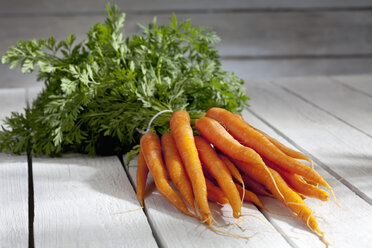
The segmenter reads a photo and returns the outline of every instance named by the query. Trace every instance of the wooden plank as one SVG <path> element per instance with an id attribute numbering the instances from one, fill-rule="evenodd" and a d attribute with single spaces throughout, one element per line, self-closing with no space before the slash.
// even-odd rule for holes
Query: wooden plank
<path id="1" fill-rule="evenodd" d="M 25 102 L 25 89 L 21 88 L 16 88 L 12 89 L 6 88 L 0 88 L 0 126 L 5 118 L 10 116 L 11 112 L 23 112 L 24 107 L 26 106 Z"/>
<path id="2" fill-rule="evenodd" d="M 11 156 L 0 152 L 0 221 L 0 247 L 28 247 L 28 173 L 27 160 L 26 156 Z"/>
<path id="3" fill-rule="evenodd" d="M 371 232 L 372 228 L 370 221 L 372 214 L 372 207 L 366 202 L 332 176 L 315 162 L 315 168 L 332 186 L 339 202 L 342 205 L 340 209 L 332 199 L 329 203 L 324 203 L 316 199 L 310 198 L 305 199 L 305 203 L 314 210 L 316 216 L 321 230 L 325 232 L 326 239 L 331 243 L 333 247 L 368 247 L 372 240 L 372 236 L 368 234 Z M 265 214 L 271 223 L 288 236 L 295 247 L 307 247 L 312 248 L 325 246 L 299 219 L 294 217 L 280 216 L 270 213 Z M 296 150 L 289 142 L 274 131 L 250 112 L 244 110 L 243 116 L 251 125 L 262 130 L 278 140 L 282 143 Z M 290 212 L 277 200 L 268 198 L 264 198 L 264 203 L 267 208 L 278 213 L 287 214 Z M 327 147 L 327 152 L 334 152 L 333 147 Z M 266 103 L 276 104 L 274 102 L 266 101 Z M 292 118 L 290 121 L 296 122 L 297 120 Z M 306 124 L 301 121 L 296 124 Z M 317 154 L 312 154 L 317 159 Z M 287 139 L 292 139 L 290 135 Z"/>
<path id="4" fill-rule="evenodd" d="M 339 80 L 339 77 L 345 83 L 354 88 L 362 92 L 369 93 L 372 97 L 372 90 L 369 90 L 372 81 L 366 76 L 359 76 L 359 74 L 372 73 L 372 58 L 356 58 L 334 59 L 324 59 L 284 59 L 246 60 L 242 59 L 236 60 L 226 60 L 222 59 L 222 66 L 224 70 L 233 72 L 240 77 L 247 80 L 268 79 L 283 77 L 313 76 L 324 75 L 343 75 L 341 76 L 331 76 L 332 79 Z M 22 88 L 26 88 L 26 94 L 34 95 L 39 92 L 42 86 L 42 82 L 37 82 L 34 74 L 30 74 L 22 75 L 20 71 L 16 70 L 9 70 L 7 65 L 0 65 L 0 88 L 13 88 L 17 87 Z M 344 74 L 352 74 L 347 76 Z"/>
<path id="5" fill-rule="evenodd" d="M 34 232 L 35 236 L 35 247 L 157 247 L 146 218 L 137 201 L 131 185 L 117 157 L 91 157 L 79 155 L 67 155 L 61 158 L 39 158 L 33 160 L 35 210 Z"/>
<path id="6" fill-rule="evenodd" d="M 371 138 L 334 117 L 317 108 L 305 101 L 275 85 L 266 81 L 249 81 L 246 83 L 249 94 L 252 98 L 250 109 L 281 132 L 292 139 L 297 144 L 310 154 L 314 155 L 325 169 L 338 179 L 342 178 L 342 182 L 371 205 L 372 203 L 372 173 L 370 163 L 372 142 Z"/>
<path id="7" fill-rule="evenodd" d="M 196 220 L 181 213 L 156 190 L 150 174 L 147 185 L 147 193 L 145 197 L 145 208 L 155 230 L 161 247 L 174 247 L 175 244 L 182 244 L 186 247 L 272 247 L 275 243 L 275 247 L 290 247 L 283 237 L 276 231 L 259 211 L 251 204 L 244 204 L 242 210 L 242 214 L 248 214 L 240 224 L 245 232 L 231 226 L 220 230 L 222 230 L 245 236 L 255 235 L 248 240 L 218 234 L 212 231 L 207 227 Z M 232 217 L 232 211 L 230 206 L 224 205 L 210 204 L 211 209 L 213 216 L 222 226 L 237 220 Z M 135 186 L 136 170 L 136 160 L 134 159 L 129 166 L 129 175 Z M 253 219 L 252 215 L 258 217 Z"/>
<path id="8" fill-rule="evenodd" d="M 352 1 L 342 0 L 338 1 L 330 0 L 299 1 L 291 0 L 278 1 L 272 0 L 261 1 L 255 0 L 232 0 L 228 1 L 218 0 L 188 1 L 160 0 L 156 1 L 146 0 L 142 1 L 124 0 L 115 2 L 122 9 L 128 11 L 148 11 L 171 10 L 192 10 L 205 9 L 210 10 L 243 8 L 248 9 L 255 9 L 259 8 L 264 9 L 301 8 L 305 8 L 350 7 L 367 7 L 372 5 L 372 1 L 368 0 L 356 0 Z M 90 12 L 101 11 L 104 9 L 105 3 L 98 0 L 94 0 L 90 1 L 86 0 L 72 1 L 74 0 L 58 1 L 43 1 L 41 0 L 33 1 L 33 4 L 29 4 L 27 0 L 4 1 L 0 9 L 0 14 L 9 13 L 28 13 L 51 12 L 59 13 L 68 12 L 76 13 L 77 12 Z"/>
<path id="9" fill-rule="evenodd" d="M 303 77 L 293 78 L 273 79 L 272 82 L 281 86 L 287 91 L 291 92 L 313 105 L 321 109 L 345 122 L 371 137 L 372 137 L 372 98 L 355 91 L 344 85 L 336 82 L 326 77 L 313 77 L 309 78 Z M 372 90 L 372 76 L 371 79 L 370 77 Z"/>
<path id="10" fill-rule="evenodd" d="M 372 58 L 358 58 L 330 59 L 323 58 L 321 59 L 280 59 L 282 60 L 272 59 L 256 60 L 248 59 L 228 60 L 222 59 L 222 66 L 224 70 L 233 72 L 240 77 L 248 80 L 265 79 L 269 79 L 281 77 L 304 76 L 331 75 L 339 75 L 352 74 L 343 81 L 349 81 L 351 86 L 366 92 L 370 84 L 366 77 L 363 82 L 358 75 L 372 72 Z M 36 93 L 42 88 L 42 82 L 37 82 L 34 74 L 30 74 L 22 75 L 20 71 L 16 70 L 9 70 L 7 65 L 0 65 L 0 87 L 9 88 L 15 87 L 26 88 L 26 91 Z M 340 76 L 342 79 L 346 76 Z M 372 91 L 368 94 L 372 95 Z"/>
<path id="11" fill-rule="evenodd" d="M 236 13 L 186 14 L 178 15 L 179 19 L 190 18 L 195 25 L 209 26 L 221 36 L 222 42 L 217 46 L 222 56 L 290 56 L 338 55 L 349 56 L 371 54 L 372 40 L 372 16 L 370 11 L 357 12 L 351 11 L 298 13 L 294 12 L 282 13 Z M 57 40 L 65 38 L 68 33 L 75 33 L 81 40 L 91 25 L 104 19 L 103 15 L 44 17 L 40 16 L 30 17 L 4 17 L 0 23 L 0 29 L 4 31 L 0 33 L 1 44 L 0 49 L 1 53 L 21 39 L 44 38 L 51 36 L 55 36 Z M 128 15 L 126 23 L 126 35 L 141 32 L 136 23 L 148 24 L 153 19 L 153 15 Z M 158 15 L 158 23 L 163 24 L 168 22 L 170 14 Z"/>
<path id="12" fill-rule="evenodd" d="M 348 86 L 353 89 L 371 97 L 372 97 L 372 74 L 364 74 L 362 75 L 351 75 L 333 76 L 329 77 L 334 80 L 335 80 L 335 82 L 341 83 Z"/>
<path id="13" fill-rule="evenodd" d="M 26 88 L 37 84 L 36 77 L 36 73 L 30 74 L 22 74 L 20 69 L 19 68 L 12 70 L 9 69 L 9 65 L 7 64 L 1 64 L 0 62 L 0 88 Z M 3 52 L 2 50 L 1 54 L 1 56 Z"/>
<path id="14" fill-rule="evenodd" d="M 321 59 L 282 59 L 278 60 L 274 59 L 262 60 L 223 60 L 222 65 L 225 70 L 233 72 L 238 76 L 247 80 L 268 79 L 283 77 L 304 76 L 333 75 L 358 74 L 363 73 L 372 73 L 372 58 L 357 58 L 331 59 L 323 58 Z M 355 85 L 361 84 L 356 80 L 352 80 Z"/>

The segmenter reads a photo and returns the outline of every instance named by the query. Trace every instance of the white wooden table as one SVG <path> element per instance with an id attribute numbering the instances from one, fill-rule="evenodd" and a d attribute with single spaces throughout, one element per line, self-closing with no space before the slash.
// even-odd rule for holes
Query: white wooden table
<path id="1" fill-rule="evenodd" d="M 283 215 L 274 214 L 258 209 L 253 205 L 245 203 L 242 212 L 246 215 L 240 224 L 244 231 L 230 226 L 227 231 L 247 236 L 255 235 L 248 240 L 223 236 L 213 232 L 197 221 L 180 213 L 154 189 L 152 179 L 147 180 L 149 191 L 145 200 L 145 208 L 141 209 L 136 199 L 134 187 L 136 166 L 134 161 L 126 168 L 117 157 L 91 157 L 79 154 L 66 155 L 60 158 L 32 158 L 32 163 L 24 156 L 0 155 L 0 247 L 58 247 L 312 247 L 326 247 L 301 221 L 293 217 L 279 201 L 267 198 L 261 198 L 267 208 Z M 351 76 L 294 78 L 246 82 L 247 90 L 252 99 L 249 108 L 242 113 L 250 123 L 277 138 L 284 143 L 305 153 L 315 161 L 315 167 L 333 187 L 341 208 L 332 201 L 326 204 L 310 198 L 305 200 L 315 211 L 322 229 L 330 243 L 335 247 L 372 247 L 372 74 Z M 26 100 L 34 95 L 21 89 L 0 89 L 0 120 L 13 111 L 21 111 Z M 230 206 L 210 205 L 217 220 L 222 224 L 233 222 Z"/>

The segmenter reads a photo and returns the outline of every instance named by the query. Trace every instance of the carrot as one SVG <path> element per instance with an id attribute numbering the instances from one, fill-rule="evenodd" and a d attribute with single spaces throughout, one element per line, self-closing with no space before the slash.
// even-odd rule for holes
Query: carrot
<path id="1" fill-rule="evenodd" d="M 254 163 L 260 166 L 261 168 L 266 170 L 270 175 L 270 171 L 264 163 L 260 155 L 250 148 L 242 145 L 227 132 L 223 126 L 215 120 L 211 118 L 207 117 L 202 117 L 195 122 L 195 126 L 199 133 L 207 139 L 218 149 L 231 158 L 247 162 Z M 275 181 L 273 180 L 273 181 L 275 185 Z"/>
<path id="2" fill-rule="evenodd" d="M 236 113 L 233 114 L 235 115 L 245 122 L 248 125 L 264 136 L 274 145 L 279 149 L 285 154 L 293 158 L 300 159 L 307 161 L 313 166 L 313 161 L 305 155 L 302 153 L 292 149 L 286 146 L 274 138 L 262 131 L 252 126 L 247 122 L 246 122 L 240 114 Z"/>
<path id="3" fill-rule="evenodd" d="M 253 163 L 248 163 L 240 161 L 234 160 L 235 164 L 242 170 L 247 174 L 258 181 L 266 186 L 274 195 L 278 199 L 296 214 L 310 229 L 319 234 L 322 238 L 323 242 L 327 243 L 324 237 L 324 233 L 319 229 L 316 219 L 313 212 L 303 201 L 299 195 L 290 188 L 279 174 L 279 173 L 274 170 L 269 168 L 271 175 L 265 170 L 257 164 Z M 276 185 L 272 179 L 272 176 L 276 183 Z"/>
<path id="4" fill-rule="evenodd" d="M 232 176 L 240 183 L 244 185 L 244 182 L 241 175 L 239 171 L 232 162 L 231 162 L 229 158 L 222 154 L 218 154 L 219 157 L 224 163 L 229 170 Z"/>
<path id="5" fill-rule="evenodd" d="M 136 192 L 137 198 L 141 205 L 142 207 L 144 204 L 144 195 L 145 191 L 146 181 L 148 174 L 149 171 L 142 153 L 141 150 L 137 158 L 137 163 L 136 182 Z"/>
<path id="6" fill-rule="evenodd" d="M 265 163 L 270 167 L 278 172 L 288 184 L 292 189 L 301 195 L 317 198 L 323 201 L 325 201 L 329 200 L 329 194 L 325 191 L 313 185 L 309 184 L 300 176 L 293 173 L 289 173 L 278 167 L 275 163 L 271 162 L 265 160 Z"/>
<path id="7" fill-rule="evenodd" d="M 306 183 L 307 181 L 307 183 L 315 186 L 319 186 L 319 184 L 311 180 L 304 178 L 303 178 Z"/>
<path id="8" fill-rule="evenodd" d="M 190 124 L 190 117 L 186 111 L 180 110 L 175 112 L 172 116 L 170 120 L 170 126 L 171 132 L 184 165 L 192 186 L 197 207 L 202 217 L 203 221 L 210 227 L 212 223 L 212 217 L 207 198 L 207 192 L 205 178 L 203 174 L 201 163 L 199 159 L 198 152 L 195 145 L 193 131 Z"/>
<path id="9" fill-rule="evenodd" d="M 206 116 L 216 120 L 229 131 L 231 135 L 244 145 L 252 148 L 262 156 L 271 161 L 275 161 L 277 165 L 286 170 L 297 174 L 319 183 L 319 184 L 328 188 L 332 192 L 333 192 L 331 188 L 321 175 L 311 168 L 299 161 L 290 157 L 285 154 L 268 140 L 265 136 L 255 130 L 234 114 L 222 108 L 212 108 L 207 111 Z"/>
<path id="10" fill-rule="evenodd" d="M 227 198 L 221 189 L 208 179 L 206 179 L 207 190 L 207 194 L 208 200 L 222 204 L 230 203 L 229 202 Z"/>
<path id="11" fill-rule="evenodd" d="M 273 197 L 273 195 L 266 190 L 263 185 L 259 183 L 250 177 L 246 175 L 242 175 L 242 178 L 246 187 L 253 191 L 255 193 L 259 195 Z"/>
<path id="12" fill-rule="evenodd" d="M 252 192 L 248 190 L 244 189 L 240 185 L 236 184 L 236 186 L 239 192 L 240 196 L 243 196 L 243 191 L 245 191 L 244 194 L 244 200 L 247 201 L 254 203 L 255 205 L 261 207 L 259 208 L 264 208 L 263 205 L 257 196 L 257 195 Z"/>
<path id="13" fill-rule="evenodd" d="M 215 180 L 213 177 L 208 171 L 205 166 L 202 166 L 203 173 L 206 179 L 210 179 L 208 180 L 213 181 Z"/>
<path id="14" fill-rule="evenodd" d="M 235 166 L 230 160 L 229 158 L 224 155 L 220 153 L 219 155 L 218 153 L 219 158 L 223 161 L 225 165 L 229 170 L 231 174 L 242 186 L 242 193 L 244 193 L 239 195 L 241 195 L 241 201 L 244 202 L 242 201 L 246 198 L 245 193 L 245 185 L 241 175 L 239 171 Z M 240 191 L 238 192 L 240 193 Z"/>
<path id="15" fill-rule="evenodd" d="M 189 216 L 196 216 L 189 212 L 187 207 L 179 195 L 173 190 L 168 181 L 166 170 L 162 159 L 160 139 L 155 133 L 149 132 L 142 136 L 140 141 L 141 151 L 150 172 L 153 178 L 154 178 L 155 184 L 159 192 L 166 198 L 183 213 Z"/>
<path id="16" fill-rule="evenodd" d="M 216 152 L 204 138 L 196 135 L 195 140 L 195 144 L 197 148 L 202 165 L 206 167 L 208 171 L 217 181 L 219 186 L 222 190 L 228 199 L 231 206 L 233 210 L 233 217 L 238 218 L 241 214 L 241 205 L 242 205 L 240 196 L 235 184 L 234 183 L 230 172 L 223 162 L 224 161 L 220 160 Z"/>
<path id="17" fill-rule="evenodd" d="M 199 133 L 222 152 L 227 155 L 231 158 L 239 160 L 244 161 L 260 164 L 264 166 L 265 165 L 260 155 L 250 148 L 242 145 L 225 130 L 223 126 L 213 119 L 208 117 L 202 117 L 195 122 L 195 126 Z"/>
<path id="18" fill-rule="evenodd" d="M 195 207 L 194 202 L 194 198 L 191 186 L 180 157 L 175 143 L 171 133 L 168 132 L 163 134 L 161 138 L 161 142 L 165 164 L 167 168 L 170 177 L 172 181 L 188 205 L 192 207 L 195 213 L 197 213 Z"/>

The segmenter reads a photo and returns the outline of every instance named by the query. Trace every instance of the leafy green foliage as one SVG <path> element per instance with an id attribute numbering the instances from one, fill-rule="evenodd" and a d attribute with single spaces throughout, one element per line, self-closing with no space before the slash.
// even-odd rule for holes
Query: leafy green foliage
<path id="1" fill-rule="evenodd" d="M 155 19 L 147 28 L 142 26 L 143 34 L 125 38 L 123 31 L 125 14 L 119 12 L 118 7 L 107 5 L 108 16 L 105 23 L 99 23 L 92 26 L 85 41 L 75 44 L 75 36 L 71 34 L 64 41 L 56 42 L 54 38 L 18 42 L 17 46 L 12 46 L 2 57 L 2 63 L 9 63 L 11 69 L 21 65 L 22 73 L 29 73 L 38 68 L 38 80 L 44 81 L 45 87 L 32 104 L 25 110 L 25 114 L 14 113 L 5 120 L 5 124 L 0 132 L 0 150 L 15 153 L 29 151 L 36 155 L 43 154 L 54 156 L 70 150 L 92 154 L 116 154 L 132 151 L 133 155 L 138 147 L 140 135 L 135 128 L 145 129 L 150 119 L 158 112 L 167 109 L 173 110 L 186 109 L 193 120 L 202 116 L 206 110 L 214 106 L 225 108 L 234 112 L 240 112 L 247 104 L 248 98 L 245 93 L 242 80 L 232 74 L 222 70 L 217 50 L 211 45 L 219 41 L 218 35 L 206 28 L 193 26 L 189 20 L 179 22 L 173 14 L 168 26 L 158 26 Z M 152 128 L 160 134 L 168 130 L 171 113 L 161 115 L 154 121 Z"/>

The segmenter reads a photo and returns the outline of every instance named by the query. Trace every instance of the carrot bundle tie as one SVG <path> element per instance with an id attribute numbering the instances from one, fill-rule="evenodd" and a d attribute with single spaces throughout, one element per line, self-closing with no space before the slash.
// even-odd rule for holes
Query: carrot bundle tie
<path id="1" fill-rule="evenodd" d="M 152 122 L 160 115 L 167 112 L 174 112 L 171 110 L 164 110 L 160 111 L 153 116 L 149 122 L 147 127 L 146 130 L 142 130 L 138 128 L 136 128 L 137 131 L 142 134 L 146 134 L 150 130 Z"/>

